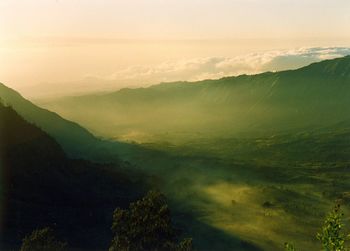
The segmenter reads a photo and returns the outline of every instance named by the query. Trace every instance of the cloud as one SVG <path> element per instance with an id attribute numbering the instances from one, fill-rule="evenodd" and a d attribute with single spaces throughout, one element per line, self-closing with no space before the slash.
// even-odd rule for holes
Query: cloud
<path id="1" fill-rule="evenodd" d="M 196 81 L 206 79 L 215 79 L 227 76 L 235 76 L 243 74 L 255 74 L 267 71 L 277 71 L 300 68 L 314 62 L 343 56 L 350 55 L 350 48 L 344 47 L 318 47 L 316 48 L 301 48 L 293 50 L 288 50 L 270 51 L 259 53 L 255 53 L 234 57 L 212 57 L 198 58 L 175 61 L 169 61 L 156 65 L 151 66 L 143 65 L 134 66 L 119 70 L 107 76 L 89 76 L 79 81 L 68 83 L 55 83 L 61 88 L 55 88 L 53 95 L 57 96 L 68 95 L 77 95 L 91 92 L 114 91 L 126 87 L 145 87 L 163 82 L 184 81 Z M 51 87 L 53 83 L 49 83 L 46 91 L 39 85 L 37 93 L 41 92 L 50 96 Z M 63 88 L 66 86 L 70 88 Z"/>
<path id="2" fill-rule="evenodd" d="M 311 63 L 327 59 L 345 56 L 350 54 L 350 48 L 342 47 L 319 47 L 317 48 L 302 48 L 294 50 L 276 51 L 270 51 L 262 53 L 257 53 L 234 57 L 215 57 L 197 58 L 188 60 L 172 61 L 165 62 L 161 64 L 153 66 L 134 66 L 116 72 L 107 77 L 101 78 L 112 83 L 119 83 L 118 86 L 143 86 L 163 82 L 182 81 L 196 81 L 211 78 L 219 78 L 227 76 L 234 76 L 244 74 L 254 74 L 269 71 L 277 71 L 300 68 Z"/>

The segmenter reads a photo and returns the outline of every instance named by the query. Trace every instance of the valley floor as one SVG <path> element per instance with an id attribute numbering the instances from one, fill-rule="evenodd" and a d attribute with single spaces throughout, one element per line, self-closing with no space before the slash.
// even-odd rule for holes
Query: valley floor
<path id="1" fill-rule="evenodd" d="M 349 131 L 328 131 L 324 133 L 292 135 L 283 135 L 278 137 L 243 140 L 231 139 L 203 140 L 193 141 L 180 145 L 156 143 L 142 145 L 144 150 L 129 156 L 131 162 L 154 175 L 156 185 L 167 194 L 178 213 L 176 219 L 177 223 L 187 229 L 194 238 L 194 243 L 199 250 L 283 250 L 284 242 L 293 242 L 299 250 L 314 250 L 319 246 L 316 235 L 323 223 L 324 218 L 336 201 L 343 203 L 347 226 L 349 226 L 350 213 L 348 205 L 350 197 L 349 149 L 340 143 L 349 140 Z"/>

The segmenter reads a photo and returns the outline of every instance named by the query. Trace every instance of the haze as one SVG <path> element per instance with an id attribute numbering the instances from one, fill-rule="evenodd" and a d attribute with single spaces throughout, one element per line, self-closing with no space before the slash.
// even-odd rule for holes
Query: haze
<path id="1" fill-rule="evenodd" d="M 124 87 L 149 85 L 164 81 L 187 80 L 195 80 L 241 74 L 298 67 L 319 60 L 348 54 L 348 46 L 350 42 L 349 23 L 350 2 L 346 0 L 331 1 L 321 0 L 298 1 L 294 0 L 191 0 L 149 0 L 145 1 L 127 0 L 110 1 L 88 0 L 1 0 L 0 6 L 0 77 L 3 82 L 30 97 L 42 97 L 51 95 L 64 95 L 116 89 Z M 272 61 L 277 57 L 291 58 L 282 65 Z M 228 62 L 224 71 L 219 67 Z"/>

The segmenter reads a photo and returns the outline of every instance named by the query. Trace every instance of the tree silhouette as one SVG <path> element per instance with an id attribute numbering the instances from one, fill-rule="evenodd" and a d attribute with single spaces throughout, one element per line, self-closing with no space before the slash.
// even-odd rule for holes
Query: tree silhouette
<path id="1" fill-rule="evenodd" d="M 146 196 L 138 201 L 131 203 L 128 210 L 116 209 L 113 216 L 113 221 L 112 230 L 114 234 L 114 238 L 111 246 L 109 250 L 112 251 L 146 251 L 150 250 L 158 251 L 162 250 L 187 251 L 193 250 L 192 243 L 192 239 L 185 239 L 179 243 L 178 238 L 178 232 L 173 227 L 171 223 L 171 216 L 169 208 L 166 202 L 165 196 L 158 192 L 154 191 L 150 191 Z"/>

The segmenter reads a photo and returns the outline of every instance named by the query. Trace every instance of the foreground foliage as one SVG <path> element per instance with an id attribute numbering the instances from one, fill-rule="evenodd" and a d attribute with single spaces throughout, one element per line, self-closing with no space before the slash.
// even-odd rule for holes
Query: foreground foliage
<path id="1" fill-rule="evenodd" d="M 163 250 L 170 251 L 193 251 L 192 239 L 189 238 L 179 241 L 179 231 L 172 226 L 170 210 L 168 206 L 164 195 L 155 191 L 150 191 L 145 197 L 133 203 L 131 203 L 128 210 L 116 209 L 113 216 L 113 221 L 112 230 L 114 234 L 110 251 L 159 251 Z M 47 227 L 39 230 L 35 230 L 24 238 L 20 251 L 61 251 L 68 250 L 67 243 L 57 240 L 53 230 Z"/>
<path id="2" fill-rule="evenodd" d="M 158 192 L 154 191 L 150 191 L 143 199 L 130 204 L 129 210 L 124 210 L 117 208 L 114 213 L 113 220 L 112 230 L 114 234 L 114 238 L 109 251 L 131 250 L 135 251 L 150 250 L 169 250 L 188 251 L 192 250 L 192 239 L 186 239 L 178 243 L 178 231 L 171 225 L 171 217 L 169 208 L 166 202 L 165 196 Z"/>
<path id="3" fill-rule="evenodd" d="M 54 232 L 51 228 L 42 228 L 44 229 L 35 230 L 24 238 L 23 241 L 20 251 L 62 251 L 66 250 L 67 244 L 67 243 L 59 241 L 56 238 Z"/>
<path id="4" fill-rule="evenodd" d="M 337 204 L 327 216 L 324 222 L 324 224 L 320 232 L 316 234 L 316 238 L 321 242 L 322 247 L 322 251 L 345 251 L 350 249 L 345 247 L 345 243 L 349 238 L 350 235 L 346 235 L 343 230 L 344 224 L 342 220 L 343 214 L 340 208 L 340 204 Z M 296 251 L 295 246 L 289 243 L 285 243 L 285 251 Z"/>
<path id="5" fill-rule="evenodd" d="M 322 245 L 324 251 L 342 251 L 346 250 L 345 245 L 345 241 L 350 238 L 347 237 L 343 231 L 344 225 L 342 221 L 343 214 L 340 209 L 340 205 L 338 203 L 329 214 L 326 218 L 323 226 L 321 232 L 317 234 L 317 239 L 321 241 Z"/>

